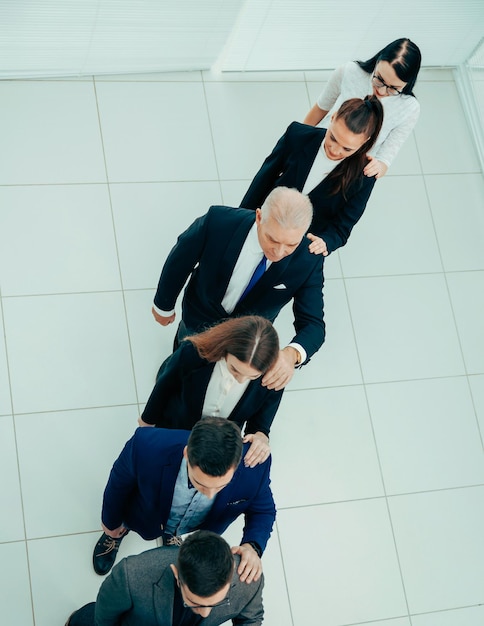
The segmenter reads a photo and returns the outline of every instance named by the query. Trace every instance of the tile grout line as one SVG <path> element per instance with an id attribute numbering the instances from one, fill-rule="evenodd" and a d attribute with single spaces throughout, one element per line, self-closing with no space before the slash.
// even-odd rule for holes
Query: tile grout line
<path id="1" fill-rule="evenodd" d="M 105 144 L 102 127 L 102 123 L 97 90 L 96 81 L 94 77 L 92 77 L 93 86 L 97 112 L 100 136 L 102 148 L 106 180 L 106 184 L 108 193 L 112 226 L 118 267 L 119 276 L 124 312 L 126 329 L 131 366 L 135 396 L 139 414 L 140 408 L 140 404 L 136 374 L 133 353 L 131 337 L 126 301 L 119 251 L 118 239 L 116 229 L 113 206 L 106 155 Z"/>
<path id="2" fill-rule="evenodd" d="M 5 350 L 5 355 L 8 383 L 10 396 L 11 416 L 11 421 L 13 430 L 15 449 L 15 453 L 17 468 L 17 473 L 22 519 L 24 538 L 17 541 L 24 544 L 27 570 L 28 582 L 30 597 L 30 603 L 33 625 L 36 623 L 33 597 L 32 580 L 27 535 L 25 509 L 19 454 L 17 432 L 15 417 L 15 413 L 13 401 L 13 394 L 10 370 L 9 352 L 8 348 L 5 321 L 5 315 L 3 305 L 3 297 L 0 290 L 0 313 L 2 317 L 2 328 Z M 14 543 L 12 542 L 4 542 L 7 543 Z"/>

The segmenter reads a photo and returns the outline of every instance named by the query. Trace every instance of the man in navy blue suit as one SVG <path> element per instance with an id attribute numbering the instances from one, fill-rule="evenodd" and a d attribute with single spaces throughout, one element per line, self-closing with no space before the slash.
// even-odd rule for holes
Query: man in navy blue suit
<path id="1" fill-rule="evenodd" d="M 294 189 L 279 186 L 269 194 L 261 208 L 254 211 L 213 205 L 206 214 L 195 221 L 179 238 L 167 258 L 162 271 L 154 301 L 153 314 L 157 322 L 165 326 L 172 323 L 175 318 L 174 307 L 180 292 L 189 278 L 182 301 L 182 318 L 177 335 L 178 341 L 190 333 L 196 333 L 224 318 L 245 315 L 260 315 L 273 322 L 284 305 L 292 300 L 296 334 L 288 346 L 281 350 L 277 362 L 265 375 L 262 382 L 271 389 L 281 389 L 290 381 L 296 366 L 307 362 L 323 343 L 325 334 L 323 318 L 322 276 L 322 256 L 309 252 L 305 236 L 313 217 L 312 205 L 308 197 Z M 258 281 L 253 281 L 262 266 Z"/>
<path id="2" fill-rule="evenodd" d="M 138 428 L 114 464 L 104 494 L 102 516 L 103 534 L 94 548 L 93 565 L 97 574 L 108 574 L 114 563 L 121 541 L 129 530 L 135 531 L 147 540 L 162 538 L 164 545 L 180 545 L 183 536 L 197 529 L 204 529 L 221 534 L 238 517 L 243 514 L 245 522 L 241 545 L 232 548 L 233 553 L 241 556 L 238 571 L 242 581 L 258 580 L 262 571 L 260 559 L 271 533 L 276 512 L 270 485 L 270 458 L 251 469 L 240 462 L 244 448 L 239 427 L 228 419 L 207 417 L 196 423 L 192 431 L 151 428 Z"/>

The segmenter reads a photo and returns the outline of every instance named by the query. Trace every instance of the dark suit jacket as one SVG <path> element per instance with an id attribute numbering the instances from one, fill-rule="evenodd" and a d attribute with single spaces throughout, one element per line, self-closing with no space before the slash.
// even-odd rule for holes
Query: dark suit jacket
<path id="1" fill-rule="evenodd" d="M 176 564 L 179 547 L 160 547 L 122 560 L 112 571 L 102 584 L 97 597 L 95 608 L 96 626 L 171 626 L 176 582 L 169 564 Z M 229 593 L 230 605 L 214 608 L 208 617 L 202 620 L 203 626 L 214 626 L 219 625 L 230 619 L 236 619 L 236 623 L 242 626 L 256 626 L 262 623 L 263 613 L 262 598 L 263 576 L 257 581 L 249 584 L 241 582 L 235 570 Z M 235 568 L 237 568 L 241 557 L 235 555 Z"/>
<path id="2" fill-rule="evenodd" d="M 241 203 L 242 207 L 254 210 L 261 207 L 268 194 L 277 186 L 285 186 L 302 190 L 316 155 L 326 133 L 326 129 L 317 128 L 293 121 L 265 161 L 253 180 Z M 314 217 L 309 231 L 325 239 L 329 253 L 346 244 L 353 227 L 362 216 L 375 182 L 375 177 L 368 178 L 362 172 L 360 180 L 361 185 L 358 189 L 348 192 L 346 201 L 341 193 L 331 195 L 331 181 L 324 180 L 308 194 L 314 209 Z"/>
<path id="3" fill-rule="evenodd" d="M 152 428 L 137 428 L 134 435 L 127 443 L 113 466 L 104 494 L 102 516 L 103 523 L 110 529 L 116 529 L 123 523 L 146 539 L 151 540 L 160 536 L 168 521 L 176 481 L 182 458 L 184 448 L 188 441 L 189 431 Z M 256 542 L 263 552 L 271 533 L 276 511 L 270 485 L 270 471 L 271 457 L 267 461 L 249 469 L 241 461 L 231 482 L 215 496 L 214 504 L 200 528 L 222 534 L 239 515 L 245 515 L 245 526 L 241 543 Z M 247 452 L 250 444 L 245 444 L 243 455 Z"/>
<path id="4" fill-rule="evenodd" d="M 154 387 L 142 415 L 142 419 L 146 422 L 164 428 L 171 428 L 191 430 L 196 422 L 201 418 L 203 405 L 208 385 L 215 365 L 200 357 L 194 345 L 189 341 L 184 341 L 180 346 L 163 364 Z M 246 434 L 262 431 L 267 436 L 281 400 L 283 391 L 270 390 L 263 386 L 260 378 L 250 382 L 246 390 L 228 418 L 238 424 L 241 429 L 247 421 Z"/>
<path id="5" fill-rule="evenodd" d="M 248 233 L 255 220 L 254 211 L 218 206 L 212 206 L 206 215 L 197 219 L 178 239 L 176 244 L 169 254 L 162 271 L 154 301 L 156 306 L 168 312 L 174 308 L 176 300 L 186 281 L 190 277 L 183 299 L 182 316 L 187 327 L 192 331 L 199 331 L 225 318 L 247 315 L 260 315 L 273 322 L 284 305 L 293 299 L 294 323 L 296 334 L 292 341 L 299 343 L 306 351 L 309 358 L 319 349 L 324 340 L 322 281 L 322 257 L 308 252 L 308 240 L 304 239 L 294 252 L 277 263 L 273 263 L 246 297 L 235 308 L 230 317 L 221 304 L 237 260 Z"/>

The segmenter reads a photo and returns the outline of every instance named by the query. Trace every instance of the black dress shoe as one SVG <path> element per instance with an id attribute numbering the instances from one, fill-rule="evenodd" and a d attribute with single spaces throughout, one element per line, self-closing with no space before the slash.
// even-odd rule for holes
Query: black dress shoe
<path id="1" fill-rule="evenodd" d="M 121 541 L 127 533 L 120 538 L 115 539 L 103 533 L 102 535 L 96 544 L 93 554 L 93 566 L 96 573 L 100 575 L 105 575 L 110 571 L 114 564 Z"/>

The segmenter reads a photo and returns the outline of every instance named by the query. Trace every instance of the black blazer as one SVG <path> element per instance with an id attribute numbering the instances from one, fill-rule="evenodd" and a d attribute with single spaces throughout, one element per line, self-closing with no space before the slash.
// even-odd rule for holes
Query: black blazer
<path id="1" fill-rule="evenodd" d="M 299 123 L 293 122 L 278 142 L 272 152 L 266 159 L 253 180 L 241 203 L 242 207 L 255 210 L 261 206 L 269 193 L 278 185 L 302 190 L 316 155 L 326 133 L 326 129 L 318 128 Z M 346 201 L 341 193 L 330 195 L 331 183 L 325 179 L 308 194 L 314 209 L 314 217 L 309 231 L 323 238 L 330 253 L 345 244 L 354 226 L 362 216 L 375 182 L 375 177 L 367 177 L 361 172 L 360 187 L 355 191 L 349 191 Z"/>
<path id="2" fill-rule="evenodd" d="M 169 254 L 163 268 L 154 300 L 155 306 L 168 312 L 174 308 L 178 296 L 189 277 L 182 301 L 182 318 L 190 332 L 199 331 L 225 318 L 247 315 L 259 315 L 273 322 L 284 305 L 293 300 L 295 335 L 292 341 L 298 343 L 306 350 L 308 359 L 318 350 L 324 341 L 325 327 L 323 319 L 322 266 L 321 255 L 312 255 L 308 249 L 308 241 L 304 238 L 294 252 L 280 261 L 273 263 L 249 293 L 235 308 L 230 317 L 221 304 L 237 260 L 248 233 L 255 221 L 254 211 L 218 206 L 212 206 L 207 213 L 199 218 L 183 233 L 179 236 L 176 244 Z"/>
<path id="3" fill-rule="evenodd" d="M 183 341 L 178 349 L 166 359 L 161 369 L 154 388 L 143 411 L 142 418 L 145 422 L 159 427 L 191 430 L 196 422 L 201 418 L 203 405 L 208 384 L 215 365 L 200 357 L 194 345 L 189 341 Z M 269 435 L 270 428 L 281 400 L 283 391 L 270 390 L 263 386 L 260 378 L 250 382 L 243 395 L 228 418 L 238 424 L 240 428 L 247 422 L 245 434 L 260 432 Z"/>

